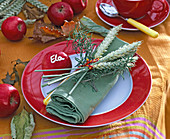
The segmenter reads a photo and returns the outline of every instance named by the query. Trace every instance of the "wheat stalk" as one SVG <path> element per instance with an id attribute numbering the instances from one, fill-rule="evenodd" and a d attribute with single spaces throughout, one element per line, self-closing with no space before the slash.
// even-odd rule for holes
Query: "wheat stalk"
<path id="1" fill-rule="evenodd" d="M 4 16 L 4 17 L 8 16 L 9 18 L 9 15 L 14 15 L 18 14 L 21 10 L 23 6 L 26 2 L 25 0 L 15 0 L 11 2 L 7 7 L 8 8 L 6 8 L 2 11 L 0 12 L 0 16 Z"/>
<path id="2" fill-rule="evenodd" d="M 135 57 L 127 57 L 116 60 L 112 62 L 105 62 L 95 63 L 93 66 L 93 68 L 101 70 L 106 69 L 110 69 L 108 70 L 114 69 L 129 68 L 133 67 L 135 62 L 138 60 L 138 56 L 133 56 Z"/>
<path id="3" fill-rule="evenodd" d="M 19 14 L 21 12 L 23 5 L 27 2 L 28 2 L 40 9 L 41 11 L 46 12 L 47 12 L 48 8 L 49 7 L 45 5 L 40 2 L 41 1 L 35 0 L 8 0 L 4 1 L 4 2 L 0 4 L 0 16 L 2 19 L 0 21 L 0 28 L 4 20 L 11 16 L 15 16 Z M 35 19 L 31 19 L 33 20 L 28 19 L 23 21 L 27 24 L 32 24 L 37 20 Z"/>
<path id="4" fill-rule="evenodd" d="M 104 62 L 111 61 L 118 58 L 128 55 L 131 53 L 132 53 L 136 52 L 139 45 L 141 45 L 141 41 L 137 41 L 139 42 L 134 42 L 131 44 L 125 44 L 122 48 L 121 46 L 118 50 L 110 52 L 110 53 L 105 56 L 101 58 L 100 58 L 98 62 Z"/>
<path id="5" fill-rule="evenodd" d="M 11 16 L 13 16 L 17 15 L 21 12 L 23 5 L 27 2 L 24 0 L 16 0 L 12 2 L 11 2 L 9 6 L 6 8 L 4 8 L 6 9 L 0 12 L 0 16 L 3 17 L 0 21 L 0 26 L 1 26 L 4 20 Z"/>
<path id="6" fill-rule="evenodd" d="M 25 0 L 28 2 L 40 9 L 42 11 L 46 13 L 48 10 L 48 6 L 46 6 L 46 5 L 41 3 L 40 1 L 36 0 Z"/>
<path id="7" fill-rule="evenodd" d="M 0 11 L 4 10 L 7 6 L 8 8 L 8 6 L 12 0 L 7 0 L 3 1 L 0 5 Z"/>
<path id="8" fill-rule="evenodd" d="M 97 48 L 97 50 L 95 54 L 95 58 L 101 58 L 104 52 L 106 52 L 109 46 L 115 37 L 116 34 L 117 36 L 118 31 L 120 31 L 122 27 L 122 25 L 118 25 L 120 26 L 117 26 L 111 29 L 105 38 L 102 42 Z"/>

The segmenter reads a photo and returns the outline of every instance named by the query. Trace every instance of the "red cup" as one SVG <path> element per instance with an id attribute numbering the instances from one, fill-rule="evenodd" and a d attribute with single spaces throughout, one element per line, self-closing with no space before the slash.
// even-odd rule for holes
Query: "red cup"
<path id="1" fill-rule="evenodd" d="M 117 10 L 121 16 L 131 18 L 137 18 L 142 17 L 151 9 L 152 5 L 152 4 L 154 0 L 113 0 L 114 5 L 115 5 Z"/>

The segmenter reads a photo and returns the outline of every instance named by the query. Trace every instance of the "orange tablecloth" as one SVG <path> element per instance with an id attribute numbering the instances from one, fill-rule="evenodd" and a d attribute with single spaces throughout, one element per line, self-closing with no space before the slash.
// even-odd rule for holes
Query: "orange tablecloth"
<path id="1" fill-rule="evenodd" d="M 138 40 L 142 40 L 143 42 L 140 48 L 137 53 L 143 57 L 147 63 L 151 71 L 152 77 L 152 88 L 149 97 L 142 107 L 133 114 L 125 119 L 119 122 L 106 126 L 97 128 L 85 129 L 81 129 L 68 127 L 57 124 L 50 121 L 37 114 L 27 103 L 24 98 L 21 89 L 21 85 L 17 83 L 14 85 L 18 90 L 20 94 L 21 98 L 21 103 L 18 109 L 14 115 L 20 113 L 24 106 L 30 113 L 31 111 L 34 115 L 36 126 L 32 137 L 35 138 L 98 138 L 121 138 L 125 137 L 146 138 L 170 138 L 170 125 L 167 123 L 170 123 L 170 85 L 169 87 L 170 79 L 170 29 L 170 16 L 165 21 L 153 29 L 159 32 L 159 37 L 155 39 L 150 37 L 139 31 L 134 32 L 128 31 L 121 31 L 118 35 L 119 38 L 126 41 L 130 43 Z M 19 59 L 26 61 L 32 59 L 37 53 L 51 45 L 52 45 L 62 40 L 53 41 L 45 44 L 40 42 L 36 42 L 32 41 L 26 38 L 32 36 L 33 26 L 29 26 L 25 37 L 22 41 L 14 42 L 9 41 L 0 33 L 0 47 L 1 51 L 0 62 L 0 79 L 4 78 L 7 72 L 12 73 L 13 64 L 10 62 Z M 110 29 L 111 27 L 107 25 L 98 18 L 95 11 L 95 5 L 97 0 L 89 0 L 87 8 L 80 14 L 75 16 L 75 19 L 80 18 L 84 15 L 92 19 L 98 24 Z M 0 138 L 10 138 L 10 122 L 13 115 L 7 118 L 0 118 Z M 58 1 L 50 0 L 41 0 L 41 2 L 49 6 L 51 4 Z M 21 79 L 22 72 L 24 68 L 22 65 L 17 66 Z M 103 37 L 94 34 L 93 38 L 101 38 Z M 18 16 L 23 17 L 22 13 Z M 47 16 L 44 20 L 48 21 Z"/>

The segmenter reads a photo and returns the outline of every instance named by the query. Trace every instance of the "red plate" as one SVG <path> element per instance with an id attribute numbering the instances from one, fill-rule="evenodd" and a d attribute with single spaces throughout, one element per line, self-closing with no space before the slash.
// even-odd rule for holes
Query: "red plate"
<path id="1" fill-rule="evenodd" d="M 42 72 L 34 72 L 34 70 L 38 70 L 42 69 L 41 63 L 43 58 L 45 54 L 52 50 L 56 50 L 65 52 L 69 55 L 71 55 L 75 54 L 74 49 L 73 51 L 71 45 L 67 45 L 67 41 L 63 41 L 63 42 L 58 43 L 47 48 L 43 50 L 33 57 L 33 59 L 29 62 L 24 71 L 22 76 L 21 85 L 23 94 L 25 99 L 30 106 L 39 114 L 47 119 L 56 123 L 68 126 L 75 127 L 87 128 L 92 127 L 97 127 L 107 125 L 115 122 L 125 118 L 133 113 L 139 108 L 141 107 L 146 100 L 149 95 L 151 87 L 151 74 L 149 69 L 147 65 L 143 59 L 139 56 L 139 58 L 137 62 L 136 61 L 136 65 L 130 72 L 132 80 L 132 88 L 130 94 L 126 100 L 119 106 L 113 109 L 103 113 L 89 116 L 89 117 L 85 123 L 81 124 L 70 124 L 56 117 L 51 115 L 46 112 L 45 105 L 43 104 L 44 96 L 42 93 L 41 88 L 41 80 Z M 97 39 L 93 42 L 98 45 L 103 41 L 99 39 Z"/>
<path id="2" fill-rule="evenodd" d="M 156 12 L 152 10 L 148 11 L 148 12 L 144 17 L 139 20 L 136 20 L 139 22 L 149 27 L 150 28 L 152 28 L 160 24 L 164 21 L 165 21 L 169 14 L 169 5 L 167 1 L 165 0 L 163 0 L 164 4 L 164 8 L 162 9 L 157 9 L 161 11 L 158 12 L 157 10 Z M 103 14 L 99 8 L 100 3 L 106 3 L 112 5 L 113 5 L 113 4 L 112 0 L 98 0 L 96 4 L 96 12 L 98 16 L 102 21 L 111 26 L 116 26 L 122 24 L 122 29 L 126 30 L 130 30 L 132 31 L 139 30 L 137 29 L 131 25 L 129 24 L 124 20 L 118 17 L 113 17 L 115 18 L 111 17 L 113 18 L 107 16 Z M 152 9 L 155 9 L 153 6 Z M 156 0 L 158 1 L 160 0 Z"/>

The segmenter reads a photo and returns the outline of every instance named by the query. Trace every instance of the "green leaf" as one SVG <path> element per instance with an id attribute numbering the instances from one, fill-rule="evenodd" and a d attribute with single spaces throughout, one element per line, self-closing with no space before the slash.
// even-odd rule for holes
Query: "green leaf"
<path id="1" fill-rule="evenodd" d="M 30 139 L 32 135 L 32 133 L 34 130 L 35 124 L 33 114 L 28 112 L 24 109 L 23 109 L 21 113 L 13 117 L 11 121 L 11 135 L 13 139 Z"/>
<path id="2" fill-rule="evenodd" d="M 13 71 L 10 75 L 8 71 L 7 73 L 6 76 L 6 78 L 2 79 L 3 83 L 4 83 L 8 84 L 13 85 L 17 82 L 19 82 L 20 79 L 19 76 L 18 72 L 16 68 L 17 65 L 22 64 L 25 66 L 30 62 L 28 61 L 26 61 L 24 62 L 19 59 L 16 60 L 11 62 L 11 63 L 15 62 L 13 69 Z M 14 76 L 14 79 L 11 78 Z"/>
<path id="3" fill-rule="evenodd" d="M 28 61 L 24 61 L 24 62 L 19 59 L 16 60 L 11 62 L 11 63 L 15 62 L 17 63 L 13 66 L 15 66 L 19 64 L 23 64 L 25 66 L 30 62 Z"/>
<path id="4" fill-rule="evenodd" d="M 99 34 L 103 36 L 104 37 L 108 34 L 109 30 L 105 28 L 104 27 L 97 24 L 92 20 L 89 18 L 85 16 L 83 16 L 80 20 L 81 25 L 91 32 Z"/>
<path id="5" fill-rule="evenodd" d="M 15 84 L 15 80 L 11 80 L 12 76 L 11 78 L 11 73 L 9 76 L 9 72 L 7 72 L 6 77 L 7 78 L 2 79 L 3 83 L 8 83 L 6 84 L 14 85 Z"/>

